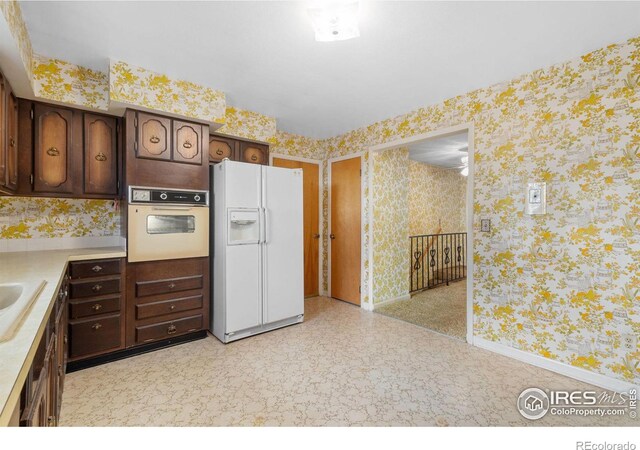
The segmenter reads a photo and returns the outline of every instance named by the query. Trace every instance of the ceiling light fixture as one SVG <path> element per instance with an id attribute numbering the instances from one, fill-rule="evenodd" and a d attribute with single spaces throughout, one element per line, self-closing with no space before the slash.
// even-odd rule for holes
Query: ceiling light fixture
<path id="1" fill-rule="evenodd" d="M 311 1 L 308 11 L 315 33 L 315 41 L 322 42 L 339 41 L 359 37 L 358 18 L 358 1 L 351 0 L 331 1 Z"/>

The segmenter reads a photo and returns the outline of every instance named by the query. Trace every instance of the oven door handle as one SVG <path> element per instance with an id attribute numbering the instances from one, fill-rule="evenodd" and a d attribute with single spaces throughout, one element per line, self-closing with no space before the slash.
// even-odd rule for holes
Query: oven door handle
<path id="1" fill-rule="evenodd" d="M 188 207 L 152 207 L 152 210 L 157 211 L 189 211 L 193 209 L 194 208 Z"/>

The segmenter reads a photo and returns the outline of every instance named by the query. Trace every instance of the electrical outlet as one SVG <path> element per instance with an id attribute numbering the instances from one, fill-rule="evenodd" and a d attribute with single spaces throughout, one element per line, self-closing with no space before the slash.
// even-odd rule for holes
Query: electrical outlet
<path id="1" fill-rule="evenodd" d="M 622 337 L 622 344 L 626 351 L 635 351 L 637 347 L 637 343 L 636 336 L 632 334 L 624 334 L 620 337 Z"/>
<path id="2" fill-rule="evenodd" d="M 481 219 L 481 232 L 490 232 L 491 230 L 491 223 L 490 219 Z"/>

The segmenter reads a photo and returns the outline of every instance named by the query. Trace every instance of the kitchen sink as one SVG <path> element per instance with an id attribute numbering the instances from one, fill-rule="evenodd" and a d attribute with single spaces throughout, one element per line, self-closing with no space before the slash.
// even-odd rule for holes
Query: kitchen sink
<path id="1" fill-rule="evenodd" d="M 44 280 L 39 282 L 11 283 L 4 283 L 0 284 L 0 342 L 6 341 L 12 338 L 21 325 L 25 316 L 29 310 L 34 301 L 38 296 L 45 284 Z"/>

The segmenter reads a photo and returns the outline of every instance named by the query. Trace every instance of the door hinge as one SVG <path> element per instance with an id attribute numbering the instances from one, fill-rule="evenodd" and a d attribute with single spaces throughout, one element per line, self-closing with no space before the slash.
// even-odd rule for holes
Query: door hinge
<path id="1" fill-rule="evenodd" d="M 137 153 L 138 147 L 138 143 L 137 141 L 138 140 L 134 141 L 134 149 Z"/>
<path id="2" fill-rule="evenodd" d="M 34 183 L 34 175 L 32 174 L 30 174 L 30 184 L 33 185 Z"/>
<path id="3" fill-rule="evenodd" d="M 134 118 L 134 127 L 138 128 L 137 127 L 138 125 L 138 120 L 136 115 Z"/>
<path id="4" fill-rule="evenodd" d="M 361 285 L 359 285 L 359 293 L 361 293 Z"/>
<path id="5" fill-rule="evenodd" d="M 32 109 L 30 111 L 30 117 L 33 121 L 34 117 L 34 111 L 32 106 Z"/>
<path id="6" fill-rule="evenodd" d="M 120 180 L 118 180 L 117 183 L 117 191 L 120 192 Z"/>

